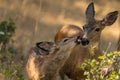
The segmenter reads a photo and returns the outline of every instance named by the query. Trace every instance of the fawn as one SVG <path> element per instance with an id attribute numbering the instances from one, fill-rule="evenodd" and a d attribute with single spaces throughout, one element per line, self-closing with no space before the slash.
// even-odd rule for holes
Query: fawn
<path id="1" fill-rule="evenodd" d="M 67 59 L 68 59 L 73 48 L 77 45 L 81 43 L 80 37 L 75 36 L 73 37 L 68 37 L 63 39 L 59 42 L 58 43 L 50 42 L 40 42 L 36 44 L 38 46 L 33 47 L 31 50 L 29 54 L 29 56 L 26 66 L 27 73 L 29 78 L 29 80 L 62 80 L 60 76 L 59 75 L 59 71 L 64 64 Z M 64 79 L 67 80 L 69 79 Z"/>

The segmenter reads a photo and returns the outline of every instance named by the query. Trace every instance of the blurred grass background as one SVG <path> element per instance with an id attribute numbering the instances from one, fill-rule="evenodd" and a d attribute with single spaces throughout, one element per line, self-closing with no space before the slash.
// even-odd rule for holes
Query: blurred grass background
<path id="1" fill-rule="evenodd" d="M 68 24 L 72 24 L 77 25 L 81 27 L 85 22 L 85 12 L 86 8 L 90 2 L 94 2 L 95 6 L 96 16 L 94 16 L 98 19 L 102 19 L 107 13 L 117 10 L 120 11 L 120 0 L 0 0 L 0 21 L 9 19 L 10 18 L 15 22 L 17 29 L 16 28 L 16 33 L 14 37 L 14 42 L 12 45 L 13 47 L 17 49 L 17 56 L 16 61 L 19 57 L 19 55 L 25 55 L 28 51 L 36 42 L 43 41 L 53 41 L 56 33 L 62 26 Z M 11 78 L 10 80 L 12 80 Z M 21 64 L 22 66 L 22 63 Z"/>
<path id="2" fill-rule="evenodd" d="M 94 16 L 98 19 L 102 19 L 104 16 L 105 15 L 111 11 L 118 10 L 120 10 L 120 1 L 118 0 L 99 0 L 101 1 L 95 0 L 0 0 L 0 19 L 3 20 L 11 18 L 16 24 L 17 28 L 15 38 L 14 36 L 15 41 L 14 46 L 18 48 L 21 48 L 22 53 L 23 52 L 27 50 L 36 42 L 45 40 L 49 41 L 47 40 L 53 41 L 53 39 L 56 33 L 62 25 L 70 24 L 74 24 L 80 26 L 82 26 L 85 22 L 85 12 L 86 8 L 91 1 L 93 1 L 95 5 L 96 16 Z"/>

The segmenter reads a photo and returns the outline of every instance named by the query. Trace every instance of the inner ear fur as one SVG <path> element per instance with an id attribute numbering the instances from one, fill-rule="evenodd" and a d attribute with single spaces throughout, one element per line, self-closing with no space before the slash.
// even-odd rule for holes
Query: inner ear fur
<path id="1" fill-rule="evenodd" d="M 113 11 L 115 12 L 111 12 L 106 15 L 101 22 L 102 22 L 102 25 L 107 26 L 109 26 L 113 24 L 117 19 L 118 15 L 118 11 Z"/>

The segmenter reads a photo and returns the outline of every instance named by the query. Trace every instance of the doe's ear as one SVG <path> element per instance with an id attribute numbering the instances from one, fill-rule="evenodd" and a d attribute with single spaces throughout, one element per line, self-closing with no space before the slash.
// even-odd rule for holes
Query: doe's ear
<path id="1" fill-rule="evenodd" d="M 102 21 L 102 25 L 107 26 L 109 26 L 113 24 L 116 20 L 118 16 L 118 11 L 113 11 L 115 12 L 111 12 L 106 15 L 103 19 Z"/>
<path id="2" fill-rule="evenodd" d="M 94 19 L 95 12 L 94 9 L 94 3 L 92 1 L 88 6 L 86 10 L 86 15 L 87 21 L 91 21 L 91 19 Z"/>

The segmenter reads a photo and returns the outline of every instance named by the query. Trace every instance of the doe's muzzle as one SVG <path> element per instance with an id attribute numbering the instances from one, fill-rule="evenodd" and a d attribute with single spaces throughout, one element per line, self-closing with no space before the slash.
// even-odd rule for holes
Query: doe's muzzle
<path id="1" fill-rule="evenodd" d="M 83 46 L 87 46 L 89 44 L 89 40 L 87 38 L 83 38 L 82 37 L 81 42 Z"/>

